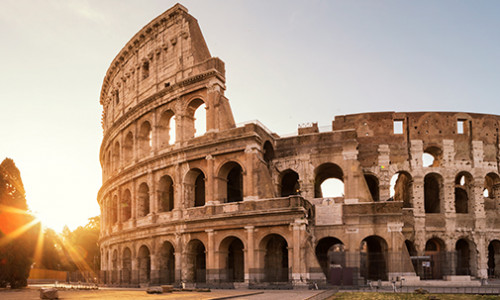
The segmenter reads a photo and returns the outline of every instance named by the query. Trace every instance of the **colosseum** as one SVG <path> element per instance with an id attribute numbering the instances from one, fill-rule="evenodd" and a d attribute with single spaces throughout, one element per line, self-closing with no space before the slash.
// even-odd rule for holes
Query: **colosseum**
<path id="1" fill-rule="evenodd" d="M 103 109 L 103 139 L 100 151 L 103 181 L 98 197 L 101 210 L 101 279 L 105 284 L 124 286 L 171 284 L 247 286 L 278 284 L 294 287 L 304 286 L 312 282 L 351 285 L 365 284 L 372 280 L 417 282 L 432 279 L 466 282 L 500 275 L 500 189 L 499 116 L 461 112 L 380 112 L 335 116 L 328 130 L 319 130 L 316 123 L 300 126 L 296 135 L 281 137 L 256 121 L 236 125 L 225 91 L 225 65 L 221 59 L 211 56 L 196 19 L 181 5 L 177 4 L 146 25 L 129 41 L 112 62 L 104 78 L 100 99 Z M 324 191 L 326 181 L 337 186 L 333 191 Z"/>

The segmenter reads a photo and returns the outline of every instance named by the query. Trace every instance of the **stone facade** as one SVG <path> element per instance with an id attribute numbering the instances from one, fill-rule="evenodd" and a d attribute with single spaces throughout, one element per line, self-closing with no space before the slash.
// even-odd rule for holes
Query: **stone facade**
<path id="1" fill-rule="evenodd" d="M 100 152 L 104 181 L 97 198 L 101 208 L 101 278 L 106 284 L 127 285 L 206 282 L 250 284 L 284 282 L 298 286 L 314 280 L 357 284 L 366 280 L 388 280 L 417 274 L 423 279 L 441 279 L 448 275 L 465 275 L 481 278 L 500 275 L 500 220 L 498 214 L 500 197 L 499 162 L 499 116 L 467 113 L 418 112 L 406 113 L 387 112 L 337 116 L 328 132 L 319 132 L 317 123 L 300 127 L 296 136 L 280 137 L 256 121 L 236 127 L 225 91 L 225 69 L 222 60 L 211 56 L 197 22 L 182 5 L 177 4 L 149 23 L 133 37 L 114 59 L 104 79 L 101 95 L 104 136 Z M 344 191 L 336 196 L 324 197 L 322 183 L 332 179 L 339 181 Z M 195 117 L 201 110 L 206 116 L 206 132 L 197 131 Z M 423 158 L 427 155 L 434 161 L 428 164 Z"/>

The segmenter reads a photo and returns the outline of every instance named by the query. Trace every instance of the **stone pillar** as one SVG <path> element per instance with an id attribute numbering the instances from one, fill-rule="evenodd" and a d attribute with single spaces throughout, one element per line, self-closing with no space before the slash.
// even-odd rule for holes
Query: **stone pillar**
<path id="1" fill-rule="evenodd" d="M 131 192 L 131 200 L 130 198 L 131 206 L 131 218 L 134 225 L 135 227 L 135 223 L 137 218 L 137 193 L 136 180 L 134 180 L 132 181 Z"/>
<path id="2" fill-rule="evenodd" d="M 214 174 L 214 159 L 212 155 L 207 155 L 205 158 L 207 162 L 206 181 L 206 191 L 205 195 L 206 205 L 211 205 L 219 203 L 219 202 L 215 194 L 215 179 L 216 181 Z"/>
<path id="3" fill-rule="evenodd" d="M 477 253 L 477 259 L 476 257 L 477 265 L 476 263 L 477 273 L 477 277 L 487 279 L 488 277 L 488 246 L 484 234 L 478 234 L 477 237 L 479 237 L 475 240 L 476 246 L 477 244 L 477 249 L 472 249 L 471 253 Z M 471 266 L 471 270 L 472 268 L 474 266 Z"/>
<path id="4" fill-rule="evenodd" d="M 212 229 L 206 229 L 205 232 L 206 232 L 208 237 L 207 241 L 206 256 L 206 269 L 207 277 L 206 275 L 207 282 L 213 282 L 217 280 L 218 279 L 217 268 L 215 262 L 215 253 L 214 234 L 214 230 Z"/>
<path id="5" fill-rule="evenodd" d="M 422 140 L 411 140 L 410 143 L 410 150 L 411 156 L 410 165 L 412 169 L 416 169 L 424 167 L 423 166 L 422 156 L 423 154 L 423 144 Z"/>
<path id="6" fill-rule="evenodd" d="M 217 121 L 218 115 L 219 99 L 221 96 L 221 86 L 218 84 L 212 84 L 207 90 L 207 100 L 205 104 L 206 106 L 206 132 L 214 132 L 218 131 Z"/>
<path id="7" fill-rule="evenodd" d="M 443 142 L 443 154 L 441 164 L 444 167 L 453 167 L 455 157 L 454 140 L 448 140 L 444 139 Z"/>
<path id="8" fill-rule="evenodd" d="M 379 152 L 378 161 L 378 167 L 380 168 L 379 179 L 379 196 L 380 200 L 385 200 L 390 198 L 390 177 L 389 173 L 390 157 L 390 152 L 389 145 L 385 144 L 381 144 L 378 148 L 378 154 Z M 384 181 L 383 179 L 389 179 Z"/>
<path id="9" fill-rule="evenodd" d="M 158 201 L 158 196 L 156 190 L 156 181 L 154 177 L 153 172 L 150 170 L 148 171 L 147 180 L 149 188 L 149 208 L 150 214 L 151 214 L 155 215 L 158 211 L 157 205 Z"/>
<path id="10" fill-rule="evenodd" d="M 244 268 L 245 266 L 244 273 L 244 279 L 246 283 L 254 282 L 255 281 L 254 272 L 255 267 L 254 238 L 254 233 L 255 227 L 253 226 L 246 226 L 244 227 L 247 233 L 247 247 L 245 250 L 245 259 Z"/>
<path id="11" fill-rule="evenodd" d="M 131 283 L 135 285 L 138 285 L 139 283 L 139 267 L 140 263 L 139 262 L 139 258 L 137 258 L 137 254 L 135 253 L 136 251 L 135 250 L 132 252 L 133 256 L 131 259 Z"/>
<path id="12" fill-rule="evenodd" d="M 245 165 L 246 169 L 243 175 L 243 200 L 255 200 L 259 198 L 258 195 L 257 186 L 255 183 L 256 178 L 254 178 L 255 161 L 254 161 L 259 153 L 259 146 L 255 144 L 247 145 L 245 152 L 245 157 L 246 163 Z"/>
<path id="13" fill-rule="evenodd" d="M 154 285 L 159 284 L 160 280 L 160 268 L 158 259 L 159 255 L 154 254 L 150 254 L 150 264 L 151 268 L 150 275 L 150 283 Z"/>
<path id="14" fill-rule="evenodd" d="M 293 229 L 292 242 L 292 265 L 290 266 L 292 270 L 292 281 L 294 286 L 305 286 L 306 284 L 307 273 L 305 263 L 304 250 L 301 246 L 305 235 L 307 220 L 301 219 L 296 219 L 291 225 Z"/>

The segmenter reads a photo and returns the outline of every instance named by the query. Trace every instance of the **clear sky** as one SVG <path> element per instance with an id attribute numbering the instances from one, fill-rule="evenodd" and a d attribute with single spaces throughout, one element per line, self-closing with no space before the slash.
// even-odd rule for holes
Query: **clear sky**
<path id="1" fill-rule="evenodd" d="M 204 0 L 200 1 L 180 1 L 199 22 L 212 55 L 219 57 L 226 62 L 227 92 L 237 122 L 258 119 L 279 135 L 295 132 L 299 123 L 315 122 L 328 126 L 335 115 L 374 111 L 420 111 L 424 110 L 461 111 L 500 114 L 500 1 L 395 1 L 351 1 Z M 30 208 L 38 213 L 44 224 L 59 231 L 65 223 L 72 229 L 87 222 L 87 218 L 100 214 L 96 197 L 101 182 L 101 173 L 98 155 L 102 134 L 99 96 L 103 78 L 113 58 L 133 35 L 151 20 L 173 5 L 177 1 L 83 0 L 0 0 L 0 159 L 12 157 L 21 171 Z"/>

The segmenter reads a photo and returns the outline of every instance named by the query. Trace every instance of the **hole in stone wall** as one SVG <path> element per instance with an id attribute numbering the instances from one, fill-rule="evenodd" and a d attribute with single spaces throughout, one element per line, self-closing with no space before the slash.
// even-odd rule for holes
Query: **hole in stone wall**
<path id="1" fill-rule="evenodd" d="M 426 148 L 424 152 L 422 157 L 423 167 L 436 167 L 440 166 L 442 157 L 442 152 L 440 148 L 433 146 Z"/>
<path id="2" fill-rule="evenodd" d="M 464 130 L 465 120 L 457 120 L 457 133 L 460 134 L 464 134 Z"/>
<path id="3" fill-rule="evenodd" d="M 325 163 L 318 167 L 315 171 L 315 198 L 339 197 L 343 197 L 344 195 L 343 170 L 337 165 L 332 163 Z"/>

